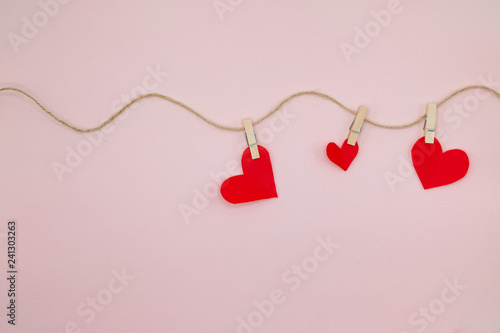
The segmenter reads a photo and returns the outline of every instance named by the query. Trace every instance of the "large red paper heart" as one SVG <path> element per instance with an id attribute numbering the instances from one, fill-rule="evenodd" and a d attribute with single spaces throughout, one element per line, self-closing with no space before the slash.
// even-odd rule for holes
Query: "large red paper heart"
<path id="1" fill-rule="evenodd" d="M 464 151 L 456 149 L 450 150 L 443 153 L 442 148 L 438 140 L 434 138 L 434 144 L 426 144 L 424 136 L 416 142 L 411 151 L 413 163 L 418 176 L 425 190 L 426 189 L 447 185 L 456 182 L 465 176 L 469 167 L 469 160 L 467 155 Z"/>
<path id="2" fill-rule="evenodd" d="M 277 197 L 277 195 L 271 163 L 268 151 L 260 145 L 258 147 L 260 158 L 256 159 L 252 159 L 249 147 L 243 152 L 241 164 L 242 162 L 243 175 L 239 175 L 231 177 L 224 181 L 221 186 L 221 193 L 224 199 L 229 202 L 234 204 L 264 199 Z"/>
<path id="3" fill-rule="evenodd" d="M 331 142 L 327 145 L 326 152 L 328 157 L 332 162 L 336 164 L 345 171 L 348 169 L 351 163 L 356 156 L 358 152 L 359 148 L 357 141 L 354 146 L 347 144 L 347 138 L 340 149 L 336 144 Z"/>

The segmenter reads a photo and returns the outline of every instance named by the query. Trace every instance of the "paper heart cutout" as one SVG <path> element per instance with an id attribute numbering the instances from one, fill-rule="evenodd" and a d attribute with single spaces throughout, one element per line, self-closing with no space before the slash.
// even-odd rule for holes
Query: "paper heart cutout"
<path id="1" fill-rule="evenodd" d="M 258 147 L 260 158 L 256 159 L 252 159 L 249 147 L 243 153 L 241 163 L 242 163 L 243 175 L 239 175 L 228 178 L 222 183 L 220 191 L 224 199 L 229 202 L 235 204 L 277 197 L 277 194 L 272 167 L 268 151 L 260 145 Z"/>
<path id="2" fill-rule="evenodd" d="M 326 152 L 328 157 L 332 162 L 336 164 L 346 172 L 351 163 L 356 156 L 358 152 L 359 148 L 357 141 L 354 146 L 347 144 L 347 138 L 340 149 L 335 143 L 331 142 L 327 145 Z"/>
<path id="3" fill-rule="evenodd" d="M 467 154 L 461 150 L 455 149 L 443 152 L 441 145 L 437 139 L 434 139 L 434 144 L 425 144 L 425 137 L 421 137 L 414 145 L 411 152 L 413 164 L 419 178 L 424 188 L 427 189 L 447 185 L 455 182 L 463 178 L 467 173 L 469 166 L 469 160 Z"/>

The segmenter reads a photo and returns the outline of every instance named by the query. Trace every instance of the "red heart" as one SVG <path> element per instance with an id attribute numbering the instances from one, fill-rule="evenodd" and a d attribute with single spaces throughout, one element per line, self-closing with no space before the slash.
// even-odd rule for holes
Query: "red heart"
<path id="1" fill-rule="evenodd" d="M 256 159 L 252 159 L 249 147 L 243 152 L 241 164 L 242 162 L 243 175 L 234 176 L 227 179 L 221 184 L 221 193 L 225 200 L 234 204 L 270 198 L 277 197 L 276 188 L 269 154 L 265 148 L 258 146 L 260 158 Z"/>
<path id="2" fill-rule="evenodd" d="M 326 152 L 328 157 L 332 162 L 336 164 L 345 171 L 348 169 L 351 163 L 356 156 L 358 152 L 359 148 L 357 141 L 354 146 L 347 144 L 347 138 L 340 149 L 335 143 L 330 143 L 327 145 Z"/>
<path id="3" fill-rule="evenodd" d="M 467 155 L 464 151 L 456 149 L 450 150 L 443 153 L 441 145 L 437 139 L 434 140 L 434 144 L 426 144 L 424 136 L 416 142 L 411 151 L 413 163 L 418 176 L 425 190 L 426 189 L 447 185 L 456 182 L 465 176 L 469 167 L 469 160 Z"/>

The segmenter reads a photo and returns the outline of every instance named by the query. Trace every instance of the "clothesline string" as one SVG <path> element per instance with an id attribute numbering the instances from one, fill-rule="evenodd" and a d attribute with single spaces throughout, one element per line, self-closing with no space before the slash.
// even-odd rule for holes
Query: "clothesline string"
<path id="1" fill-rule="evenodd" d="M 188 111 L 207 123 L 219 129 L 230 131 L 244 131 L 244 127 L 233 127 L 222 125 L 207 118 L 189 106 L 171 97 L 157 93 L 152 93 L 141 95 L 133 99 L 96 127 L 86 129 L 75 126 L 60 118 L 50 111 L 33 96 L 21 89 L 9 87 L 0 88 L 0 92 L 5 91 L 13 91 L 21 94 L 32 100 L 37 106 L 58 122 L 67 127 L 75 131 L 82 133 L 88 133 L 98 131 L 102 129 L 111 123 L 125 111 L 133 105 L 144 99 L 157 98 L 170 102 Z M 330 101 L 351 114 L 355 115 L 356 111 L 347 107 L 336 99 L 326 94 L 315 91 L 302 91 L 289 96 L 282 101 L 273 109 L 265 115 L 252 124 L 257 125 L 271 116 L 282 108 L 285 104 L 298 97 L 306 95 L 316 96 Z M 500 93 L 491 88 L 481 85 L 471 85 L 457 90 L 436 104 L 438 108 L 455 96 L 463 92 L 473 89 L 481 89 L 492 93 L 500 99 Z M 365 122 L 381 128 L 392 129 L 404 129 L 416 125 L 425 119 L 425 114 L 414 121 L 403 125 L 384 125 L 365 118 Z"/>

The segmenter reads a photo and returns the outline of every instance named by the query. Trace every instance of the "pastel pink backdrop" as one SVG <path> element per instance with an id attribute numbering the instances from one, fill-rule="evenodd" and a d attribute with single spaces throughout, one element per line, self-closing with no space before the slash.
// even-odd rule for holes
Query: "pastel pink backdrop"
<path id="1" fill-rule="evenodd" d="M 346 173 L 327 160 L 324 150 L 328 142 L 343 143 L 353 116 L 329 102 L 312 96 L 300 97 L 286 105 L 279 118 L 268 120 L 256 127 L 260 142 L 271 154 L 279 198 L 239 205 L 228 204 L 218 195 L 198 204 L 197 214 L 184 219 L 179 207 L 192 206 L 195 195 L 213 181 L 209 173 L 221 173 L 229 161 L 239 161 L 244 134 L 224 131 L 208 125 L 174 105 L 158 100 L 143 101 L 125 117 L 116 120 L 112 131 L 60 181 L 53 169 L 54 162 L 66 164 L 67 148 L 76 149 L 87 137 L 59 125 L 20 94 L 0 93 L 0 233 L 5 233 L 8 219 L 18 220 L 18 315 L 16 328 L 6 324 L 7 280 L 1 278 L 1 332 L 65 332 L 65 326 L 73 321 L 82 332 L 237 332 L 238 317 L 246 318 L 257 310 L 253 302 L 267 300 L 274 289 L 283 290 L 286 300 L 253 331 L 262 333 L 417 332 L 418 327 L 408 322 L 413 313 L 439 299 L 446 280 L 457 281 L 468 288 L 429 323 L 426 332 L 500 333 L 500 230 L 499 147 L 500 101 L 491 96 L 461 115 L 451 109 L 476 95 L 472 92 L 461 95 L 440 108 L 437 128 L 444 150 L 459 148 L 467 152 L 471 162 L 466 178 L 449 186 L 424 191 L 416 175 L 399 164 L 409 160 L 412 144 L 423 135 L 422 124 L 403 130 L 386 130 L 366 124 L 359 139 L 360 153 Z M 340 48 L 342 42 L 353 44 L 357 27 L 362 29 L 375 18 L 369 13 L 387 9 L 389 1 L 222 1 L 232 8 L 220 18 L 211 1 L 73 1 L 63 6 L 16 54 L 7 36 L 11 32 L 21 35 L 23 20 L 42 10 L 38 1 L 13 2 L 1 0 L 0 85 L 24 88 L 60 117 L 80 127 L 91 127 L 110 115 L 120 96 L 143 84 L 149 68 L 167 72 L 153 90 L 183 101 L 210 119 L 231 126 L 240 126 L 243 117 L 260 118 L 291 93 L 312 89 L 332 95 L 350 108 L 367 105 L 369 119 L 388 124 L 408 123 L 423 115 L 426 103 L 437 102 L 455 90 L 491 77 L 500 91 L 500 26 L 498 1 L 400 1 L 401 10 L 348 63 Z M 313 254 L 318 239 L 329 237 L 341 246 L 292 292 L 281 276 Z M 117 270 L 136 277 L 87 323 L 76 309 L 106 288 Z M 6 241 L 1 239 L 1 271 L 6 271 Z M 385 178 L 389 172 L 403 179 L 391 188 Z"/>

